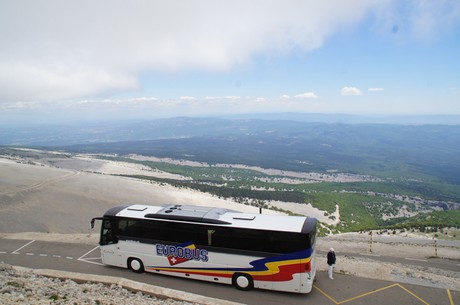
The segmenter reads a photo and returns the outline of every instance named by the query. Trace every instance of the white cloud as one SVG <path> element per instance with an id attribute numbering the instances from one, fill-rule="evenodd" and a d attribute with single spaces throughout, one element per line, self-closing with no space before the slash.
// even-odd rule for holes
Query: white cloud
<path id="1" fill-rule="evenodd" d="M 219 100 L 237 100 L 241 98 L 240 96 L 225 96 L 221 97 L 217 96 L 207 96 L 203 99 L 208 101 Z"/>
<path id="2" fill-rule="evenodd" d="M 343 87 L 341 90 L 341 95 L 346 96 L 361 95 L 363 94 L 361 90 L 359 88 L 353 87 Z"/>
<path id="3" fill-rule="evenodd" d="M 377 88 L 379 87 L 375 88 L 368 88 L 368 91 L 372 91 L 375 92 L 380 91 L 384 91 L 384 89 L 382 88 Z"/>
<path id="4" fill-rule="evenodd" d="M 282 99 L 288 99 L 291 97 L 289 95 L 285 94 L 280 97 Z"/>
<path id="5" fill-rule="evenodd" d="M 114 0 L 72 0 L 64 1 L 42 0 L 38 1 L 17 0 L 0 2 L 0 102 L 41 101 L 99 97 L 113 93 L 140 89 L 140 75 L 147 72 L 208 71 L 228 71 L 240 65 L 251 63 L 252 59 L 261 54 L 285 55 L 292 51 L 309 51 L 321 47 L 324 41 L 338 30 L 353 26 L 364 19 L 369 12 L 375 12 L 381 29 L 399 30 L 408 28 L 416 35 L 422 36 L 427 33 L 441 33 L 444 26 L 457 22 L 460 10 L 460 2 L 453 0 L 425 0 L 393 1 L 349 0 L 344 5 L 342 0 L 317 1 L 279 0 L 188 1 L 172 0 L 165 1 L 143 0 L 122 1 Z M 408 10 L 411 17 L 404 19 Z"/>
<path id="6" fill-rule="evenodd" d="M 318 98 L 318 96 L 313 92 L 308 92 L 300 94 L 293 96 L 296 98 L 304 98 L 308 99 L 313 98 Z"/>
<path id="7" fill-rule="evenodd" d="M 0 1 L 0 101 L 44 101 L 94 96 L 129 90 L 138 90 L 140 74 L 149 71 L 171 72 L 196 70 L 227 71 L 238 65 L 250 62 L 256 55 L 274 53 L 281 56 L 293 50 L 309 51 L 320 47 L 325 39 L 338 29 L 354 24 L 361 20 L 374 1 L 352 0 L 341 6 L 341 0 L 319 2 L 313 1 L 244 0 L 224 1 L 184 1 L 174 0 L 164 1 L 134 0 L 129 2 L 106 0 L 97 1 L 87 0 L 53 1 L 49 0 L 33 1 Z"/>
<path id="8" fill-rule="evenodd" d="M 155 97 L 138 97 L 136 98 L 132 98 L 128 99 L 128 101 L 139 102 L 149 102 L 156 101 L 159 99 Z"/>
<path id="9" fill-rule="evenodd" d="M 196 99 L 195 97 L 187 96 L 184 96 L 180 97 L 180 100 L 187 101 L 195 101 Z"/>

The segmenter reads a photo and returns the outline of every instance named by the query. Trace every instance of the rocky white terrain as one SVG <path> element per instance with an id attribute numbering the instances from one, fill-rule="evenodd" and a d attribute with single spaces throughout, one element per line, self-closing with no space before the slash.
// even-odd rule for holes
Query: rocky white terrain
<path id="1" fill-rule="evenodd" d="M 37 275 L 31 270 L 24 268 L 14 267 L 0 262 L 0 304 L 28 304 L 32 305 L 45 304 L 95 304 L 99 305 L 106 304 L 132 304 L 145 305 L 149 304 L 170 305 L 183 305 L 192 303 L 184 301 L 169 299 L 162 299 L 134 291 L 130 291 L 117 284 L 107 285 L 99 283 L 83 283 L 79 284 L 71 279 L 64 280 Z"/>

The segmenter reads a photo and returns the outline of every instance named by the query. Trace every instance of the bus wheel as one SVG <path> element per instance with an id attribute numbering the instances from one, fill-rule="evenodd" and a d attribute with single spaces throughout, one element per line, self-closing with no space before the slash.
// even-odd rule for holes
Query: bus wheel
<path id="1" fill-rule="evenodd" d="M 237 289 L 245 291 L 251 290 L 254 286 L 254 283 L 252 278 L 250 275 L 242 273 L 235 273 L 232 278 L 232 285 L 236 287 Z"/>
<path id="2" fill-rule="evenodd" d="M 128 268 L 137 273 L 141 273 L 144 272 L 144 268 L 143 264 L 141 260 L 136 258 L 132 258 L 128 259 Z"/>

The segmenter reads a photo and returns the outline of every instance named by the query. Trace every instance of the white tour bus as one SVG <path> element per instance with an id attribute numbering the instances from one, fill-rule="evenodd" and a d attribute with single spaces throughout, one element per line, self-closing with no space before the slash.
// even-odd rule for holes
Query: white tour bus
<path id="1" fill-rule="evenodd" d="M 93 228 L 95 219 L 102 220 L 100 242 L 102 260 L 104 264 L 128 268 L 136 272 L 150 272 L 215 282 L 230 284 L 241 290 L 248 290 L 252 288 L 258 288 L 300 293 L 307 293 L 311 291 L 316 272 L 315 245 L 317 219 L 306 217 L 257 214 L 250 214 L 219 208 L 184 205 L 157 206 L 137 205 L 122 205 L 108 210 L 103 217 L 94 218 L 91 222 Z"/>

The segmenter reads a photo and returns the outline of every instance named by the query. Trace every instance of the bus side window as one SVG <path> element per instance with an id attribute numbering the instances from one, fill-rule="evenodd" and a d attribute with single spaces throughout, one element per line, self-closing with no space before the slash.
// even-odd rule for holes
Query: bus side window
<path id="1" fill-rule="evenodd" d="M 215 230 L 211 230 L 209 229 L 207 230 L 208 234 L 208 246 L 212 246 L 212 236 L 215 232 Z"/>
<path id="2" fill-rule="evenodd" d="M 208 234 L 208 246 L 227 248 L 233 248 L 235 245 L 232 244 L 233 240 L 231 233 L 231 231 L 226 228 L 216 227 L 217 228 L 209 229 L 207 230 Z"/>
<path id="3" fill-rule="evenodd" d="M 309 247 L 314 247 L 316 240 L 316 230 L 312 231 L 312 232 L 308 234 L 310 238 L 310 243 Z"/>

